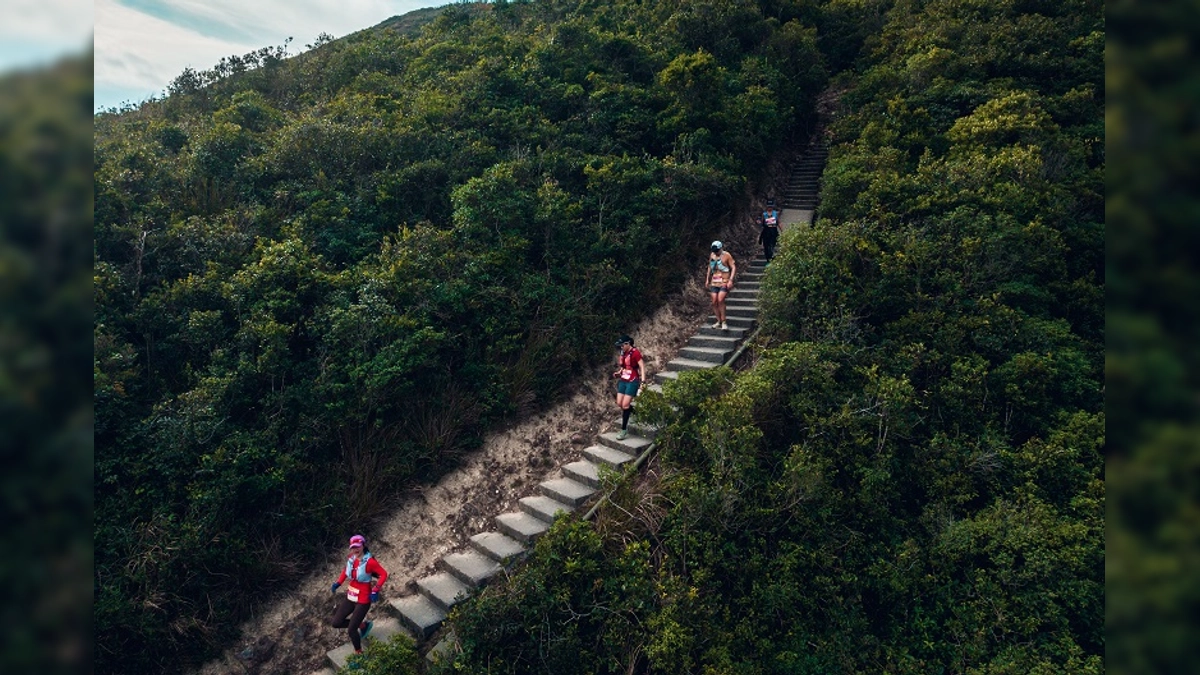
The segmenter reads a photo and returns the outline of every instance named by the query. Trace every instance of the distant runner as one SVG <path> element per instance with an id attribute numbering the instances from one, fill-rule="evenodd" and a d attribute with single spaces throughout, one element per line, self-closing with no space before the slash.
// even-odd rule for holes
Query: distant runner
<path id="1" fill-rule="evenodd" d="M 775 208 L 774 199 L 768 199 L 767 206 L 760 217 L 759 222 L 761 229 L 759 243 L 763 245 L 765 258 L 768 264 L 773 258 L 778 239 L 783 230 L 783 224 L 780 218 L 780 212 Z"/>
<path id="2" fill-rule="evenodd" d="M 723 243 L 715 240 L 711 245 L 711 251 L 705 284 L 706 289 L 710 292 L 716 321 L 711 327 L 727 330 L 725 302 L 728 292 L 732 290 L 736 271 L 736 264 L 731 254 L 723 250 Z"/>
<path id="3" fill-rule="evenodd" d="M 624 335 L 615 343 L 621 350 L 618 369 L 612 375 L 619 378 L 616 401 L 618 406 L 622 411 L 622 427 L 616 436 L 620 440 L 624 440 L 628 434 L 628 423 L 633 412 L 632 399 L 638 392 L 641 383 L 645 378 L 645 367 L 640 351 L 634 347 L 633 340 L 630 336 Z"/>
<path id="4" fill-rule="evenodd" d="M 336 629 L 346 628 L 356 653 L 362 653 L 362 641 L 370 632 L 373 627 L 373 621 L 363 621 L 372 603 L 378 600 L 379 593 L 389 574 L 368 550 L 365 538 L 361 535 L 354 535 L 349 542 L 349 555 L 344 569 L 337 582 L 332 584 L 331 592 L 336 593 L 342 583 L 350 578 L 350 585 L 345 595 L 339 603 L 330 619 L 330 625 Z"/>

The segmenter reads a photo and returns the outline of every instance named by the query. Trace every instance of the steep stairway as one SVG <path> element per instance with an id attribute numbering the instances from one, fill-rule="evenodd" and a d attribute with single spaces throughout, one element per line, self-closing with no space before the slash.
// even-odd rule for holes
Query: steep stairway
<path id="1" fill-rule="evenodd" d="M 680 373 L 685 371 L 711 368 L 724 364 L 735 352 L 742 342 L 757 324 L 758 298 L 766 261 L 757 259 L 740 265 L 735 280 L 734 290 L 730 292 L 726 300 L 726 320 L 728 330 L 711 327 L 717 318 L 710 314 L 703 325 L 681 350 L 677 356 L 666 364 L 665 368 L 654 375 L 655 384 L 649 386 L 654 389 L 663 382 L 678 378 Z"/>
<path id="2" fill-rule="evenodd" d="M 804 222 L 811 222 L 819 203 L 819 186 L 820 177 L 829 154 L 826 146 L 818 140 L 824 135 L 818 132 L 792 169 L 782 202 L 783 217 L 785 224 Z"/>
<path id="3" fill-rule="evenodd" d="M 618 470 L 636 460 L 653 442 L 655 430 L 633 419 L 626 439 L 618 439 L 615 428 L 598 436 L 597 443 L 584 449 L 580 459 L 563 465 L 538 486 L 538 493 L 520 498 L 518 510 L 494 517 L 495 529 L 471 536 L 467 548 L 447 554 L 438 562 L 439 571 L 416 582 L 417 593 L 382 602 L 373 613 L 376 622 L 366 648 L 376 639 L 384 641 L 403 630 L 419 641 L 428 638 L 439 628 L 452 608 L 486 585 L 488 581 L 524 557 L 538 537 L 547 531 L 557 516 L 578 511 L 600 492 L 602 467 Z M 756 324 L 758 295 L 765 266 L 764 260 L 753 260 L 739 267 L 735 288 L 727 298 L 727 330 L 711 328 L 716 318 L 710 315 L 700 329 L 646 387 L 661 391 L 661 384 L 685 371 L 717 367 L 729 361 Z M 342 668 L 353 651 L 348 643 L 327 653 L 329 664 L 332 669 Z M 391 616 L 380 617 L 380 608 Z"/>

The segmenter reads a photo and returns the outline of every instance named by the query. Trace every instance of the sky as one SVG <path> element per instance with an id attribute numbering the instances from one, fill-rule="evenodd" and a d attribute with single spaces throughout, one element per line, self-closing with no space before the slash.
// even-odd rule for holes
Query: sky
<path id="1" fill-rule="evenodd" d="M 86 49 L 91 38 L 93 17 L 91 1 L 71 0 L 3 0 L 0 25 L 0 73 L 49 64 L 68 54 L 76 54 Z"/>
<path id="2" fill-rule="evenodd" d="M 415 9 L 446 4 L 451 0 L 95 0 L 94 5 L 95 106 L 98 111 L 162 94 L 168 84 L 187 67 L 202 70 L 212 67 L 224 56 L 248 53 L 261 47 L 282 45 L 288 37 L 294 38 L 288 52 L 297 53 L 323 32 L 339 37 L 380 23 L 388 18 Z M 77 0 L 36 0 L 37 4 L 77 4 Z M 34 0 L 17 0 L 33 6 Z"/>

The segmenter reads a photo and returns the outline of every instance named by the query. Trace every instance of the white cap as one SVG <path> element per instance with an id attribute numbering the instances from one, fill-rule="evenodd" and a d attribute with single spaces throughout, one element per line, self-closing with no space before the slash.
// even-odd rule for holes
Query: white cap
<path id="1" fill-rule="evenodd" d="M 712 242 L 711 247 L 713 247 L 718 248 L 718 249 L 723 247 L 722 242 L 718 240 Z"/>

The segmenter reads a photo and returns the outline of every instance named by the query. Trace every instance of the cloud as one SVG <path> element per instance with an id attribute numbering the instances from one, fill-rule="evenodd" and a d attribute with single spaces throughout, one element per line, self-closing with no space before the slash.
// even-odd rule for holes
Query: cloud
<path id="1" fill-rule="evenodd" d="M 98 107 L 117 105 L 119 101 L 102 100 L 102 91 L 144 91 L 145 95 L 163 91 L 168 83 L 186 67 L 205 69 L 215 65 L 222 57 L 249 52 L 263 46 L 282 44 L 286 38 L 293 37 L 296 47 L 313 42 L 322 31 L 338 37 L 372 26 L 392 16 L 423 7 L 437 6 L 450 0 L 342 0 L 336 3 L 325 0 L 95 0 L 95 71 Z"/>
<path id="2" fill-rule="evenodd" d="M 68 53 L 78 52 L 85 48 L 92 32 L 92 3 L 79 0 L 6 0 L 3 15 L 4 19 L 0 24 L 0 72 L 19 67 L 27 67 L 52 61 Z"/>
<path id="3" fill-rule="evenodd" d="M 241 43 L 205 36 L 183 26 L 177 25 L 124 6 L 112 0 L 95 0 L 95 56 L 94 69 L 97 88 L 101 86 L 144 91 L 148 94 L 161 90 L 186 67 L 207 68 L 224 56 L 247 52 L 253 48 L 250 43 Z"/>
<path id="4" fill-rule="evenodd" d="M 92 3 L 78 0 L 6 0 L 4 10 L 5 19 L 0 24 L 0 40 L 15 39 L 54 43 L 65 42 L 77 47 L 83 45 L 92 31 L 93 20 Z"/>
<path id="5" fill-rule="evenodd" d="M 235 36 L 245 36 L 264 43 L 277 42 L 288 36 L 315 36 L 321 32 L 340 35 L 367 27 L 397 13 L 432 4 L 418 1 L 401 2 L 378 0 L 344 0 L 335 3 L 322 0 L 259 0 L 255 2 L 238 0 L 123 0 L 126 5 L 135 6 L 146 13 L 175 22 L 187 23 L 203 34 L 229 39 Z"/>

